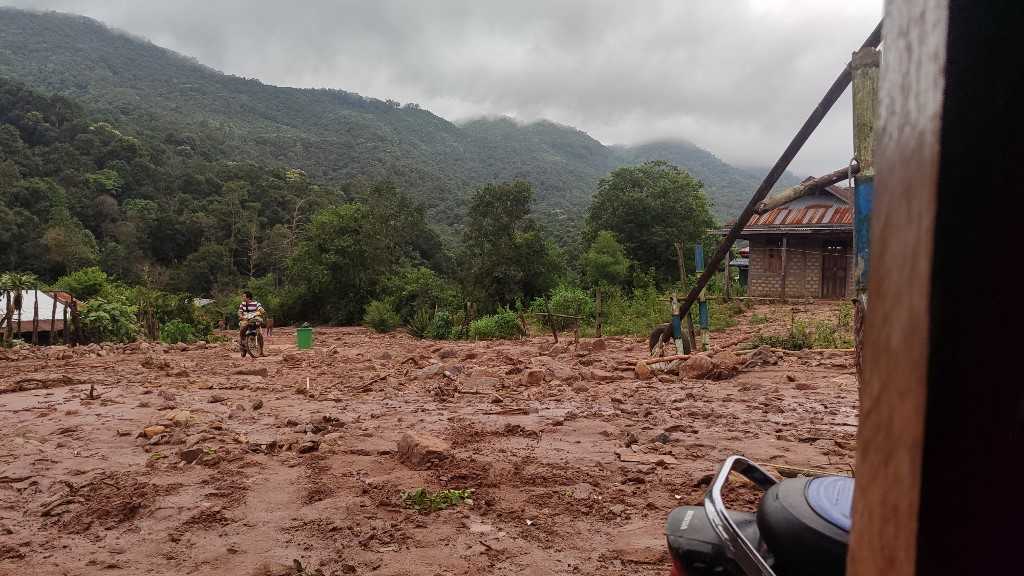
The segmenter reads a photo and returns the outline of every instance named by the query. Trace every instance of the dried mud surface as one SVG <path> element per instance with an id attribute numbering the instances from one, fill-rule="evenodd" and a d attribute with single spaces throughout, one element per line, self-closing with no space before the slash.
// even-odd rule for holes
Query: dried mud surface
<path id="1" fill-rule="evenodd" d="M 684 380 L 673 374 L 642 382 L 632 375 L 636 360 L 646 356 L 646 343 L 630 337 L 552 347 L 550 336 L 512 342 L 430 342 L 399 334 L 379 335 L 360 328 L 317 329 L 314 350 L 296 351 L 293 331 L 280 329 L 270 341 L 265 359 L 242 359 L 228 346 L 51 349 L 0 354 L 0 574 L 278 575 L 307 574 L 665 574 L 668 566 L 663 534 L 664 518 L 675 505 L 699 503 L 709 474 L 730 454 L 741 453 L 762 463 L 849 472 L 853 460 L 857 415 L 857 386 L 850 354 L 839 350 L 778 354 L 723 381 Z M 472 503 L 425 515 L 402 507 L 401 492 L 419 487 L 473 489 Z M 412 470 L 397 460 L 397 442 L 408 431 L 449 442 L 449 457 L 424 470 Z M 744 334 L 780 328 L 791 314 L 788 306 L 760 306 L 756 311 L 774 318 L 768 326 L 750 326 L 748 312 L 734 328 L 712 335 L 713 346 Z M 757 498 L 752 489 L 734 481 L 730 491 L 733 506 L 750 507 Z M 671 456 L 676 464 L 622 462 L 622 454 Z M 835 308 L 822 304 L 798 307 L 799 314 L 830 315 Z M 545 382 L 527 387 L 524 372 L 543 367 Z"/>

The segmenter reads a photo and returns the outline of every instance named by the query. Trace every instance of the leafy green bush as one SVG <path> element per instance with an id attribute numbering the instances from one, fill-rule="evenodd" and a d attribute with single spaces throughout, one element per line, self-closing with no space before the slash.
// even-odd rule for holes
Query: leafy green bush
<path id="1" fill-rule="evenodd" d="M 405 266 L 386 280 L 384 290 L 385 295 L 394 302 L 394 308 L 403 323 L 409 324 L 420 311 L 425 308 L 430 310 L 441 309 L 448 309 L 456 307 L 457 300 L 455 292 L 448 282 L 432 270 L 425 267 L 417 267 Z"/>
<path id="2" fill-rule="evenodd" d="M 194 342 L 198 339 L 192 325 L 178 320 L 174 320 L 160 326 L 160 341 L 171 344 L 183 342 L 188 343 Z"/>
<path id="3" fill-rule="evenodd" d="M 570 318 L 562 318 L 558 317 L 548 318 L 546 313 L 581 317 L 581 322 L 586 322 L 593 318 L 594 312 L 594 304 L 589 294 L 581 289 L 563 284 L 555 288 L 548 299 L 538 298 L 534 299 L 529 309 L 544 325 L 550 327 L 554 322 L 554 327 L 559 330 L 567 330 L 575 326 L 576 321 Z"/>
<path id="4" fill-rule="evenodd" d="M 363 323 L 367 326 L 380 333 L 392 332 L 400 323 L 400 319 L 393 307 L 389 302 L 378 300 L 373 300 L 366 306 Z"/>
<path id="5" fill-rule="evenodd" d="M 845 301 L 840 304 L 838 314 L 837 327 L 846 331 L 852 327 L 853 313 L 853 306 L 851 302 L 845 302 Z"/>
<path id="6" fill-rule="evenodd" d="M 421 488 L 411 491 L 403 492 L 402 497 L 403 504 L 407 507 L 425 513 L 433 512 L 459 505 L 472 497 L 472 489 L 457 490 L 451 489 L 442 490 L 432 493 L 425 488 Z"/>
<path id="7" fill-rule="evenodd" d="M 406 325 L 410 334 L 417 338 L 428 338 L 433 323 L 434 315 L 432 309 L 423 307 L 417 309 L 413 317 L 408 320 Z"/>
<path id="8" fill-rule="evenodd" d="M 427 337 L 436 340 L 444 340 L 454 338 L 456 331 L 452 316 L 446 311 L 441 310 L 434 314 L 432 322 Z"/>
<path id="9" fill-rule="evenodd" d="M 71 293 L 77 300 L 88 300 L 99 295 L 107 285 L 109 280 L 107 274 L 97 267 L 87 267 L 60 277 L 54 284 L 54 288 Z"/>
<path id="10" fill-rule="evenodd" d="M 86 339 L 93 342 L 129 342 L 135 340 L 140 330 L 136 317 L 137 308 L 124 302 L 110 301 L 97 297 L 82 305 L 80 312 L 81 325 Z"/>
<path id="11" fill-rule="evenodd" d="M 499 308 L 497 312 L 493 315 L 481 317 L 470 324 L 469 335 L 470 339 L 477 340 L 504 339 L 514 339 L 524 335 L 516 313 L 508 308 Z"/>
<path id="12" fill-rule="evenodd" d="M 760 334 L 754 337 L 750 342 L 750 347 L 756 348 L 762 346 L 785 349 L 794 351 L 808 349 L 814 347 L 814 340 L 812 335 L 808 329 L 807 323 L 801 320 L 795 319 L 792 322 L 788 333 L 784 335 L 766 335 Z"/>
<path id="13" fill-rule="evenodd" d="M 667 300 L 652 286 L 646 286 L 635 290 L 629 294 L 616 290 L 607 291 L 602 298 L 603 333 L 608 336 L 623 335 L 646 335 L 656 325 L 671 321 L 671 312 Z"/>

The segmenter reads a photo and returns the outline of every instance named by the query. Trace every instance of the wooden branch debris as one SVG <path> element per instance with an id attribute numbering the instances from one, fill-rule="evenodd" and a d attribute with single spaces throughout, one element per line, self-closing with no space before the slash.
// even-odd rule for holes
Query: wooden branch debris
<path id="1" fill-rule="evenodd" d="M 826 187 L 848 179 L 852 175 L 857 175 L 860 169 L 856 163 L 851 166 L 842 168 L 817 178 L 802 183 L 794 187 L 788 188 L 777 194 L 771 196 L 758 204 L 754 212 L 758 214 L 763 214 L 801 197 L 812 194 Z"/>

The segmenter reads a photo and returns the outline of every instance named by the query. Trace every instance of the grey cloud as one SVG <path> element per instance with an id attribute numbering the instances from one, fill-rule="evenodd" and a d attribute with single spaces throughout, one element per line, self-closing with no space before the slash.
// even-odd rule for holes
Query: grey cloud
<path id="1" fill-rule="evenodd" d="M 219 70 L 281 85 L 342 88 L 374 97 L 416 102 L 442 116 L 456 120 L 486 114 L 508 114 L 527 121 L 541 117 L 578 127 L 605 143 L 636 143 L 659 138 L 686 138 L 735 163 L 766 165 L 773 162 L 843 65 L 881 16 L 881 0 L 774 0 L 546 1 L 488 2 L 482 0 L 342 2 L 184 1 L 14 0 L 10 5 L 82 13 L 190 56 Z M 844 165 L 852 153 L 848 94 L 797 159 L 793 168 L 802 173 L 820 173 Z"/>

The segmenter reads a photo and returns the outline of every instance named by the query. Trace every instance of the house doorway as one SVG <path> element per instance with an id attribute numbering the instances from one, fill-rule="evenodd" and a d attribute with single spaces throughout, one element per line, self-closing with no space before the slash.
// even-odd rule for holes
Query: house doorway
<path id="1" fill-rule="evenodd" d="M 847 248 L 846 244 L 840 241 L 824 241 L 823 248 L 821 283 L 821 297 L 825 299 L 841 299 L 846 297 L 848 267 Z"/>

